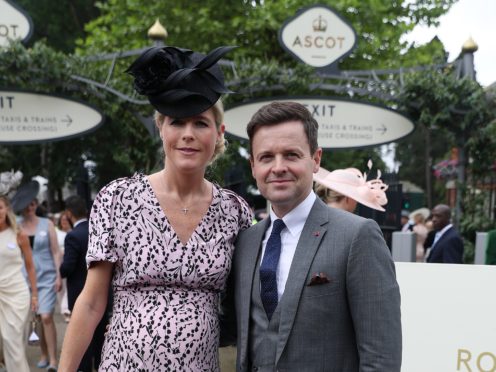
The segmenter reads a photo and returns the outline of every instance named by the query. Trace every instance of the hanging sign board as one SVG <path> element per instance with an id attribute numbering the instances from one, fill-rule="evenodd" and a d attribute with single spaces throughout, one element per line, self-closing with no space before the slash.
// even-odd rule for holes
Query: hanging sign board
<path id="1" fill-rule="evenodd" d="M 15 144 L 45 142 L 80 136 L 96 129 L 104 121 L 101 113 L 86 104 L 70 99 L 45 94 L 16 91 L 0 91 L 0 144 Z"/>
<path id="2" fill-rule="evenodd" d="M 273 101 L 293 101 L 304 105 L 312 114 L 319 124 L 319 131 L 318 144 L 325 149 L 342 149 L 374 146 L 395 141 L 409 135 L 414 129 L 414 123 L 402 114 L 383 106 L 357 101 L 337 99 L 333 99 L 322 97 L 279 97 L 271 99 L 252 101 L 235 106 L 227 110 L 225 114 L 226 131 L 230 134 L 240 138 L 247 139 L 246 126 L 255 112 L 263 106 Z"/>
<path id="3" fill-rule="evenodd" d="M 344 20 L 340 15 L 327 6 L 319 5 L 309 7 L 299 10 L 295 16 L 287 20 L 279 32 L 279 41 L 282 47 L 294 57 L 302 62 L 314 67 L 321 68 L 329 66 L 348 55 L 356 46 L 357 40 L 356 33 L 349 23 Z"/>
<path id="4" fill-rule="evenodd" d="M 10 38 L 12 40 L 21 39 L 24 43 L 29 39 L 32 33 L 32 21 L 28 14 L 27 14 L 13 2 L 8 0 L 0 0 L 0 47 L 8 46 Z"/>

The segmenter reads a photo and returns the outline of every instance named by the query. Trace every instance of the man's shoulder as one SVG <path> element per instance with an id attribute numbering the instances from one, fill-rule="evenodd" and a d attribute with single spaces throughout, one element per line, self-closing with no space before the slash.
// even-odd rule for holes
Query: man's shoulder
<path id="1" fill-rule="evenodd" d="M 70 231 L 67 234 L 66 238 L 69 237 L 79 238 L 82 236 L 87 235 L 89 230 L 88 227 L 88 221 L 84 221 L 80 223 Z"/>

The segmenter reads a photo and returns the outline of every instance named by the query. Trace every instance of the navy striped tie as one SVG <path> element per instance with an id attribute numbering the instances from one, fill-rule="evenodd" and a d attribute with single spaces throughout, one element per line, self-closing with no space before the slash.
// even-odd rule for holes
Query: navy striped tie
<path id="1" fill-rule="evenodd" d="M 261 299 L 269 321 L 278 304 L 278 296 L 276 276 L 276 272 L 279 260 L 281 249 L 281 240 L 280 233 L 285 226 L 285 225 L 282 219 L 276 219 L 273 223 L 271 234 L 267 242 L 263 259 L 260 268 L 261 295 Z"/>

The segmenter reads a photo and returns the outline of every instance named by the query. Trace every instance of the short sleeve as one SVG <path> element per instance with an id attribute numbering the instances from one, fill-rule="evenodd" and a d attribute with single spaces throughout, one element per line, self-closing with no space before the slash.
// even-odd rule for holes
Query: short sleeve
<path id="1" fill-rule="evenodd" d="M 253 223 L 254 215 L 252 210 L 244 198 L 232 191 L 227 189 L 221 189 L 227 199 L 230 200 L 231 208 L 230 215 L 237 215 L 239 230 L 243 230 L 249 228 Z M 238 213 L 233 213 L 235 209 Z"/>
<path id="2" fill-rule="evenodd" d="M 249 228 L 253 223 L 254 218 L 254 214 L 252 210 L 248 204 L 242 197 L 238 196 L 237 196 L 240 202 L 240 230 L 243 230 Z"/>
<path id="3" fill-rule="evenodd" d="M 114 217 L 114 212 L 116 200 L 116 196 L 118 185 L 118 179 L 104 187 L 97 195 L 92 206 L 89 223 L 89 232 L 88 249 L 86 257 L 86 261 L 88 268 L 92 262 L 107 261 L 115 263 L 118 259 L 118 253 L 116 250 L 114 235 L 115 224 Z"/>

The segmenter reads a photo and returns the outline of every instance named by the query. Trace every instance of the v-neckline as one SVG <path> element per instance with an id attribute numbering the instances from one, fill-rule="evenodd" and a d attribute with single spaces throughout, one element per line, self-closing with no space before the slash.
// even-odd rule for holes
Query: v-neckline
<path id="1" fill-rule="evenodd" d="M 155 191 L 152 186 L 148 176 L 144 174 L 141 174 L 151 195 L 154 200 L 154 204 L 161 216 L 163 221 L 165 221 L 170 228 L 170 230 L 174 238 L 181 246 L 186 247 L 188 246 L 192 238 L 197 234 L 197 230 L 203 225 L 204 221 L 206 222 L 207 217 L 210 213 L 212 209 L 217 203 L 217 199 L 219 191 L 214 183 L 212 183 L 212 200 L 207 210 L 191 233 L 187 241 L 183 243 L 179 237 L 161 205 L 157 195 Z"/>

